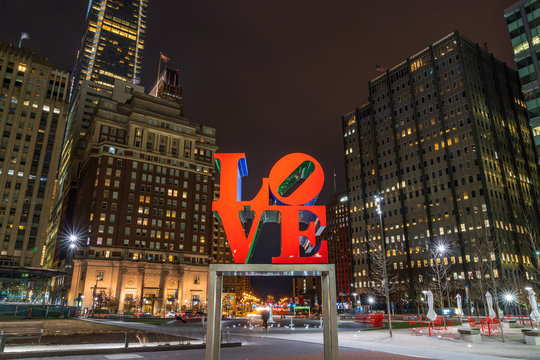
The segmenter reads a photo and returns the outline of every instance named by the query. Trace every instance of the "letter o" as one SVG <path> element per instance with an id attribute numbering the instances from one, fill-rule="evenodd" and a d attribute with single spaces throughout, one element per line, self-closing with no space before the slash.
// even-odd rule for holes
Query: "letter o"
<path id="1" fill-rule="evenodd" d="M 316 198 L 322 189 L 324 182 L 324 172 L 319 162 L 309 155 L 301 153 L 293 153 L 283 157 L 277 161 L 271 170 L 269 177 L 269 184 L 272 195 L 278 200 L 284 204 L 296 206 L 304 205 Z M 280 188 L 291 175 L 296 171 L 302 171 L 301 166 L 310 161 L 313 165 L 313 170 L 297 188 L 292 193 L 287 196 L 280 195 Z M 290 187 L 294 186 L 298 181 L 296 181 Z M 302 169 L 305 171 L 310 171 L 307 169 Z"/>

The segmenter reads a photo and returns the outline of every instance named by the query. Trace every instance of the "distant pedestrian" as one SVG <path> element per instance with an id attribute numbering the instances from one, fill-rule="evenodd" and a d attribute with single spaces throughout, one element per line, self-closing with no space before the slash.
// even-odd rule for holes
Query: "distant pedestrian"
<path id="1" fill-rule="evenodd" d="M 263 322 L 263 326 L 264 330 L 267 330 L 268 328 L 268 322 L 270 315 L 270 314 L 268 310 L 263 310 L 261 313 L 261 317 Z"/>

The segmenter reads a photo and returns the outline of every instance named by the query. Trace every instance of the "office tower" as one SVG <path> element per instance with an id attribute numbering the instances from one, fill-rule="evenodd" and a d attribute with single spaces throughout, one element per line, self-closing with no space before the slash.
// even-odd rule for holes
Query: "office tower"
<path id="1" fill-rule="evenodd" d="M 44 259 L 44 265 L 49 268 L 60 268 L 64 266 L 67 252 L 69 248 L 68 239 L 70 235 L 77 232 L 78 228 L 73 219 L 75 202 L 79 185 L 79 179 L 82 161 L 83 150 L 85 146 L 84 137 L 90 124 L 91 117 L 100 99 L 110 99 L 120 102 L 125 102 L 136 92 L 144 93 L 144 87 L 127 82 L 115 79 L 113 88 L 90 81 L 84 79 L 78 91 L 71 101 L 63 147 L 60 158 L 56 190 L 57 195 L 50 220 L 47 243 Z"/>
<path id="2" fill-rule="evenodd" d="M 112 87 L 115 79 L 138 84 L 140 78 L 146 28 L 146 15 L 148 4 L 147 0 L 128 1 L 120 0 L 90 0 L 85 18 L 85 31 L 77 57 L 74 72 L 72 93 L 76 93 L 83 80 L 88 80 L 100 84 Z"/>
<path id="3" fill-rule="evenodd" d="M 317 306 L 321 305 L 321 278 L 317 276 L 304 276 L 302 277 L 293 277 L 293 299 L 295 304 L 305 306 L 303 305 L 309 306 L 312 308 L 317 308 Z"/>
<path id="4" fill-rule="evenodd" d="M 527 109 L 530 125 L 533 132 L 537 154 L 540 155 L 540 69 L 539 61 L 540 57 L 540 15 L 540 2 L 536 0 L 520 0 L 504 10 L 504 15 L 506 20 L 514 54 L 514 59 L 517 65 L 522 90 Z"/>
<path id="5" fill-rule="evenodd" d="M 180 79 L 179 75 L 178 70 L 172 70 L 167 67 L 165 67 L 159 76 L 150 93 L 150 95 L 157 97 L 167 99 L 176 102 L 181 105 L 182 109 L 182 116 L 183 114 L 183 90 L 180 84 Z"/>
<path id="6" fill-rule="evenodd" d="M 81 155 L 86 145 L 83 140 L 89 126 L 91 117 L 100 98 L 125 101 L 131 97 L 134 92 L 144 92 L 144 88 L 138 85 L 140 77 L 146 27 L 146 18 L 147 0 L 128 2 L 120 0 L 90 0 L 85 18 L 85 31 L 77 57 L 72 79 L 70 94 L 71 101 L 66 132 L 62 149 L 57 189 L 58 195 L 50 221 L 45 258 L 45 266 L 51 268 L 63 267 L 67 249 L 66 242 L 70 234 L 77 231 L 77 227 L 73 220 L 73 207 L 78 188 L 82 160 Z"/>
<path id="7" fill-rule="evenodd" d="M 398 298 L 403 306 L 419 300 L 418 290 L 424 290 L 432 276 L 431 269 L 434 260 L 430 252 L 438 244 L 445 244 L 445 254 L 436 258 L 451 265 L 450 278 L 460 290 L 476 278 L 475 267 L 483 260 L 495 265 L 494 277 L 516 281 L 530 281 L 537 260 L 531 250 L 525 219 L 538 220 L 539 177 L 534 144 L 520 87 L 518 74 L 477 44 L 454 32 L 417 53 L 369 82 L 369 102 L 343 117 L 344 152 L 346 163 L 355 286 L 358 293 L 371 293 L 375 274 L 371 273 L 370 256 L 373 251 L 380 251 L 383 237 L 390 271 L 397 276 L 397 284 L 402 290 Z M 491 254 L 476 255 L 479 242 L 487 237 L 495 247 Z M 375 196 L 382 197 L 382 236 Z"/>
<path id="8" fill-rule="evenodd" d="M 354 291 L 352 272 L 352 256 L 349 220 L 348 193 L 341 193 L 339 194 L 333 194 L 327 207 L 327 224 L 322 234 L 322 238 L 327 241 L 328 247 L 329 263 L 335 264 L 336 282 L 337 287 L 336 292 L 338 299 L 338 309 L 343 307 L 343 303 L 351 303 L 353 300 L 351 295 Z"/>
<path id="9" fill-rule="evenodd" d="M 69 83 L 69 73 L 57 70 L 57 66 L 35 53 L 0 42 L 0 77 L 2 84 L 0 91 L 0 112 L 1 122 L 0 129 L 3 135 L 0 146 L 0 187 L 3 191 L 0 209 L 0 257 L 17 266 L 26 266 L 37 267 L 41 266 L 43 249 L 46 237 L 48 220 L 54 196 L 56 174 L 66 120 Z"/>
<path id="10" fill-rule="evenodd" d="M 211 205 L 214 190 L 213 155 L 216 150 L 214 129 L 191 122 L 180 116 L 181 108 L 179 104 L 136 92 L 126 103 L 100 98 L 86 135 L 79 189 L 77 195 L 74 218 L 83 232 L 78 234 L 73 259 L 73 274 L 68 300 L 69 305 L 76 299 L 82 299 L 82 308 L 90 310 L 95 306 L 93 294 L 112 294 L 119 302 L 118 312 L 141 311 L 155 314 L 184 309 L 203 309 L 206 301 L 206 285 L 212 229 L 212 216 Z"/>

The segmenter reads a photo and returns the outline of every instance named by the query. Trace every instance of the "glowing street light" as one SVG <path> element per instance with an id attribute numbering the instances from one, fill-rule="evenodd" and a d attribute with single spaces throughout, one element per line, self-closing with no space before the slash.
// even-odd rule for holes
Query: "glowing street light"
<path id="1" fill-rule="evenodd" d="M 376 211 L 379 216 L 380 231 L 381 243 L 382 259 L 383 267 L 383 275 L 384 287 L 386 302 L 388 317 L 388 322 L 389 334 L 392 338 L 392 325 L 390 303 L 390 298 L 388 284 L 388 275 L 387 268 L 386 247 L 384 234 L 383 213 L 381 206 L 383 198 L 379 196 L 375 196 L 374 199 L 377 207 Z"/>
<path id="2" fill-rule="evenodd" d="M 373 297 L 369 297 L 368 300 L 368 302 L 371 306 L 374 302 L 374 298 Z"/>

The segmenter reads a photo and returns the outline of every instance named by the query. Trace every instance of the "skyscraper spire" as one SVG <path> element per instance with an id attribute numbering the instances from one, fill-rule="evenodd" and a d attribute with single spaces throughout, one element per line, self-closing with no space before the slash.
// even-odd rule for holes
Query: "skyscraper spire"
<path id="1" fill-rule="evenodd" d="M 136 0 L 129 2 L 121 0 L 90 0 L 86 22 L 86 28 L 77 57 L 74 73 L 73 84 L 73 90 L 77 90 L 83 80 L 90 80 L 100 84 L 113 86 L 115 78 L 138 84 L 140 80 L 146 25 L 146 12 L 148 5 L 148 0 Z"/>

